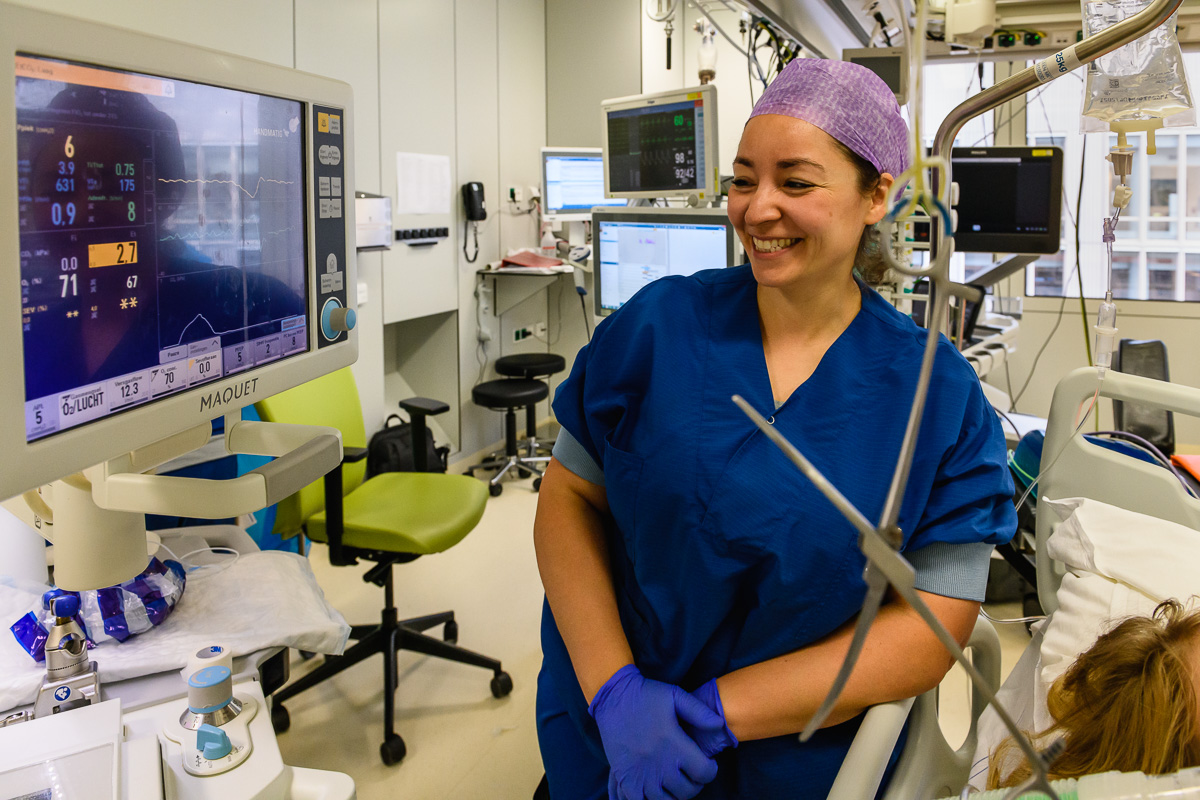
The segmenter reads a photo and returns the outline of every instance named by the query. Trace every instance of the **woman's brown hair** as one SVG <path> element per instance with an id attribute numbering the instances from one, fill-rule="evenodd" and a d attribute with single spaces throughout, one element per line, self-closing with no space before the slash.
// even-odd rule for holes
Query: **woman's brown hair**
<path id="1" fill-rule="evenodd" d="M 888 281 L 890 267 L 879 249 L 880 245 L 873 233 L 872 226 L 867 226 L 860 239 L 853 268 L 867 285 L 878 286 Z M 878 188 L 882 174 L 867 160 L 850 149 L 840 141 L 834 139 L 835 146 L 853 163 L 858 175 L 858 189 L 865 196 L 871 196 Z"/>
<path id="2" fill-rule="evenodd" d="M 1052 779 L 1071 778 L 1113 770 L 1161 775 L 1200 764 L 1200 723 L 1196 684 L 1200 669 L 1200 611 L 1188 611 L 1174 599 L 1161 603 L 1150 617 L 1134 617 L 1123 621 L 1096 641 L 1051 687 L 1047 701 L 1054 724 L 1032 738 L 1038 750 L 1062 737 L 1065 747 L 1050 769 Z M 1032 773 L 1011 738 L 1001 743 L 990 757 L 988 789 L 1016 786 Z M 1005 775 L 1001 769 L 1019 759 L 1020 763 Z"/>

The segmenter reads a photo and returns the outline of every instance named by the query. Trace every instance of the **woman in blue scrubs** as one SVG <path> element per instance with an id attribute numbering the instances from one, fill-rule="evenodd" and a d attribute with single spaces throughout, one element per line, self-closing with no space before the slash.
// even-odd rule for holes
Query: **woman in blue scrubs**
<path id="1" fill-rule="evenodd" d="M 920 694 L 938 684 L 952 662 L 916 613 L 897 596 L 882 608 L 845 691 L 825 727 L 805 745 L 795 735 L 818 709 L 844 657 L 865 589 L 856 531 L 729 400 L 739 393 L 776 426 L 871 520 L 881 515 L 919 371 L 925 334 L 869 287 L 884 276 L 868 230 L 885 214 L 887 190 L 907 163 L 907 132 L 892 94 L 871 72 L 848 63 L 797 59 L 768 87 L 743 131 L 728 200 L 729 215 L 749 257 L 749 265 L 654 281 L 599 327 L 555 397 L 554 409 L 563 429 L 541 487 L 534 541 L 546 594 L 537 707 L 539 741 L 553 800 L 672 798 L 825 798 L 867 706 Z M 960 642 L 970 635 L 983 595 L 990 549 L 1012 537 L 1016 524 L 1002 432 L 971 367 L 943 338 L 900 518 L 904 554 L 915 567 L 922 598 Z"/>

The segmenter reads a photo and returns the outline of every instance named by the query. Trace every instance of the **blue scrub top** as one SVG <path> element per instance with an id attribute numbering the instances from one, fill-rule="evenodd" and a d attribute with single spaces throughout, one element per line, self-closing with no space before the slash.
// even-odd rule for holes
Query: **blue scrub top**
<path id="1" fill-rule="evenodd" d="M 764 356 L 753 275 L 749 265 L 657 280 L 599 326 L 554 398 L 556 418 L 602 470 L 612 516 L 609 543 L 619 614 L 637 664 L 646 676 L 693 689 L 712 678 L 796 650 L 835 631 L 857 614 L 865 593 L 856 531 L 729 399 L 739 393 L 802 451 L 869 520 L 879 519 L 901 445 L 923 353 L 926 332 L 864 285 L 861 311 L 825 354 L 813 375 L 776 410 Z M 1004 543 L 1017 527 L 1003 433 L 971 367 L 943 336 L 900 518 L 906 552 L 937 544 Z M 699 797 L 825 797 L 860 721 L 824 729 L 806 746 L 791 736 L 745 743 L 719 756 L 720 773 Z M 606 773 L 574 764 L 575 786 L 569 789 L 555 752 L 604 754 L 563 643 L 547 606 L 543 620 L 543 672 L 539 679 L 538 720 L 570 719 L 570 726 L 556 725 L 555 740 L 574 730 L 585 748 L 548 747 L 543 729 L 543 753 L 555 798 L 604 796 L 585 784 Z"/>

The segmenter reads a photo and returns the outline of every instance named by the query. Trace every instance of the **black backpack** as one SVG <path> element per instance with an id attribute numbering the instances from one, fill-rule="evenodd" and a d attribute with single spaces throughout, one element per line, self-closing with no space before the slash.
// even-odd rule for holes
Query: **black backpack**
<path id="1" fill-rule="evenodd" d="M 384 472 L 415 471 L 412 425 L 396 414 L 390 414 L 385 422 L 385 426 L 371 437 L 368 447 L 366 475 L 367 479 Z M 429 472 L 446 472 L 450 447 L 445 446 L 437 447 L 434 442 L 432 432 L 426 427 L 425 445 Z"/>

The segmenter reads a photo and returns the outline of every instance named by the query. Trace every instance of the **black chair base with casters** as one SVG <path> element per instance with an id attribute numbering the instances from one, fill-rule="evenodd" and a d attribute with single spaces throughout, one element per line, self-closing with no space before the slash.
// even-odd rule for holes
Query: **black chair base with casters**
<path id="1" fill-rule="evenodd" d="M 541 379 L 563 371 L 566 367 L 565 359 L 559 355 L 551 353 L 527 353 L 501 357 L 494 364 L 496 373 L 502 376 L 529 379 Z M 536 435 L 537 422 L 536 403 L 526 406 L 526 439 L 522 446 L 525 451 L 525 459 L 544 464 L 550 460 L 550 452 L 553 446 L 553 441 L 539 441 Z"/>
<path id="2" fill-rule="evenodd" d="M 304 519 L 302 530 L 313 540 L 327 542 L 332 566 L 350 566 L 362 559 L 376 563 L 365 574 L 363 580 L 384 588 L 384 603 L 378 625 L 352 625 L 349 639 L 356 642 L 340 656 L 326 656 L 324 663 L 272 695 L 271 722 L 280 734 L 291 725 L 285 701 L 379 653 L 383 656 L 384 690 L 383 741 L 379 750 L 385 765 L 396 765 L 406 754 L 405 740 L 395 731 L 395 696 L 398 680 L 397 654 L 403 649 L 492 671 L 491 694 L 498 699 L 512 693 L 513 683 L 500 661 L 458 646 L 458 625 L 452 610 L 401 621 L 395 605 L 393 567 L 453 547 L 473 529 L 482 516 L 487 497 L 477 482 L 467 477 L 429 473 L 427 448 L 413 448 L 414 472 L 385 472 L 364 481 L 360 478 L 367 448 L 343 445 L 343 461 L 324 478 L 323 486 L 306 487 L 281 503 L 279 515 Z M 281 421 L 309 415 L 302 423 L 335 425 L 349 442 L 365 441 L 358 398 L 351 374 L 347 368 L 257 403 L 260 416 L 269 421 Z M 399 404 L 410 415 L 413 442 L 426 442 L 426 417 L 450 410 L 446 403 L 414 397 Z M 441 625 L 441 638 L 425 633 Z M 352 415 L 342 405 L 353 405 Z"/>
<path id="3" fill-rule="evenodd" d="M 533 485 L 535 492 L 539 489 L 543 471 L 539 464 L 544 462 L 521 454 L 517 435 L 516 408 L 530 407 L 548 396 L 549 390 L 547 384 L 538 380 L 519 378 L 510 378 L 483 382 L 472 389 L 472 400 L 480 406 L 505 412 L 505 450 L 503 454 L 494 454 L 482 463 L 469 467 L 467 471 L 472 474 L 481 469 L 498 471 L 489 480 L 488 490 L 491 497 L 499 496 L 503 489 L 501 482 L 507 474 L 514 473 L 522 477 L 536 475 Z"/>
<path id="4" fill-rule="evenodd" d="M 290 717 L 283 702 L 376 654 L 384 654 L 384 740 L 380 747 L 381 760 L 389 766 L 399 763 L 407 753 L 406 743 L 394 729 L 395 697 L 398 680 L 397 653 L 402 649 L 492 670 L 490 689 L 494 697 L 501 698 L 512 692 L 512 678 L 503 670 L 500 661 L 457 646 L 458 627 L 453 610 L 399 621 L 394 602 L 393 565 L 413 560 L 419 556 L 364 552 L 342 547 L 343 557 L 351 559 L 362 557 L 379 562 L 364 575 L 364 580 L 382 586 L 386 592 L 380 625 L 351 625 L 350 639 L 357 642 L 340 656 L 326 656 L 324 664 L 273 695 L 271 718 L 275 732 L 282 733 L 290 727 Z M 427 635 L 424 631 L 442 625 L 442 639 Z"/>

